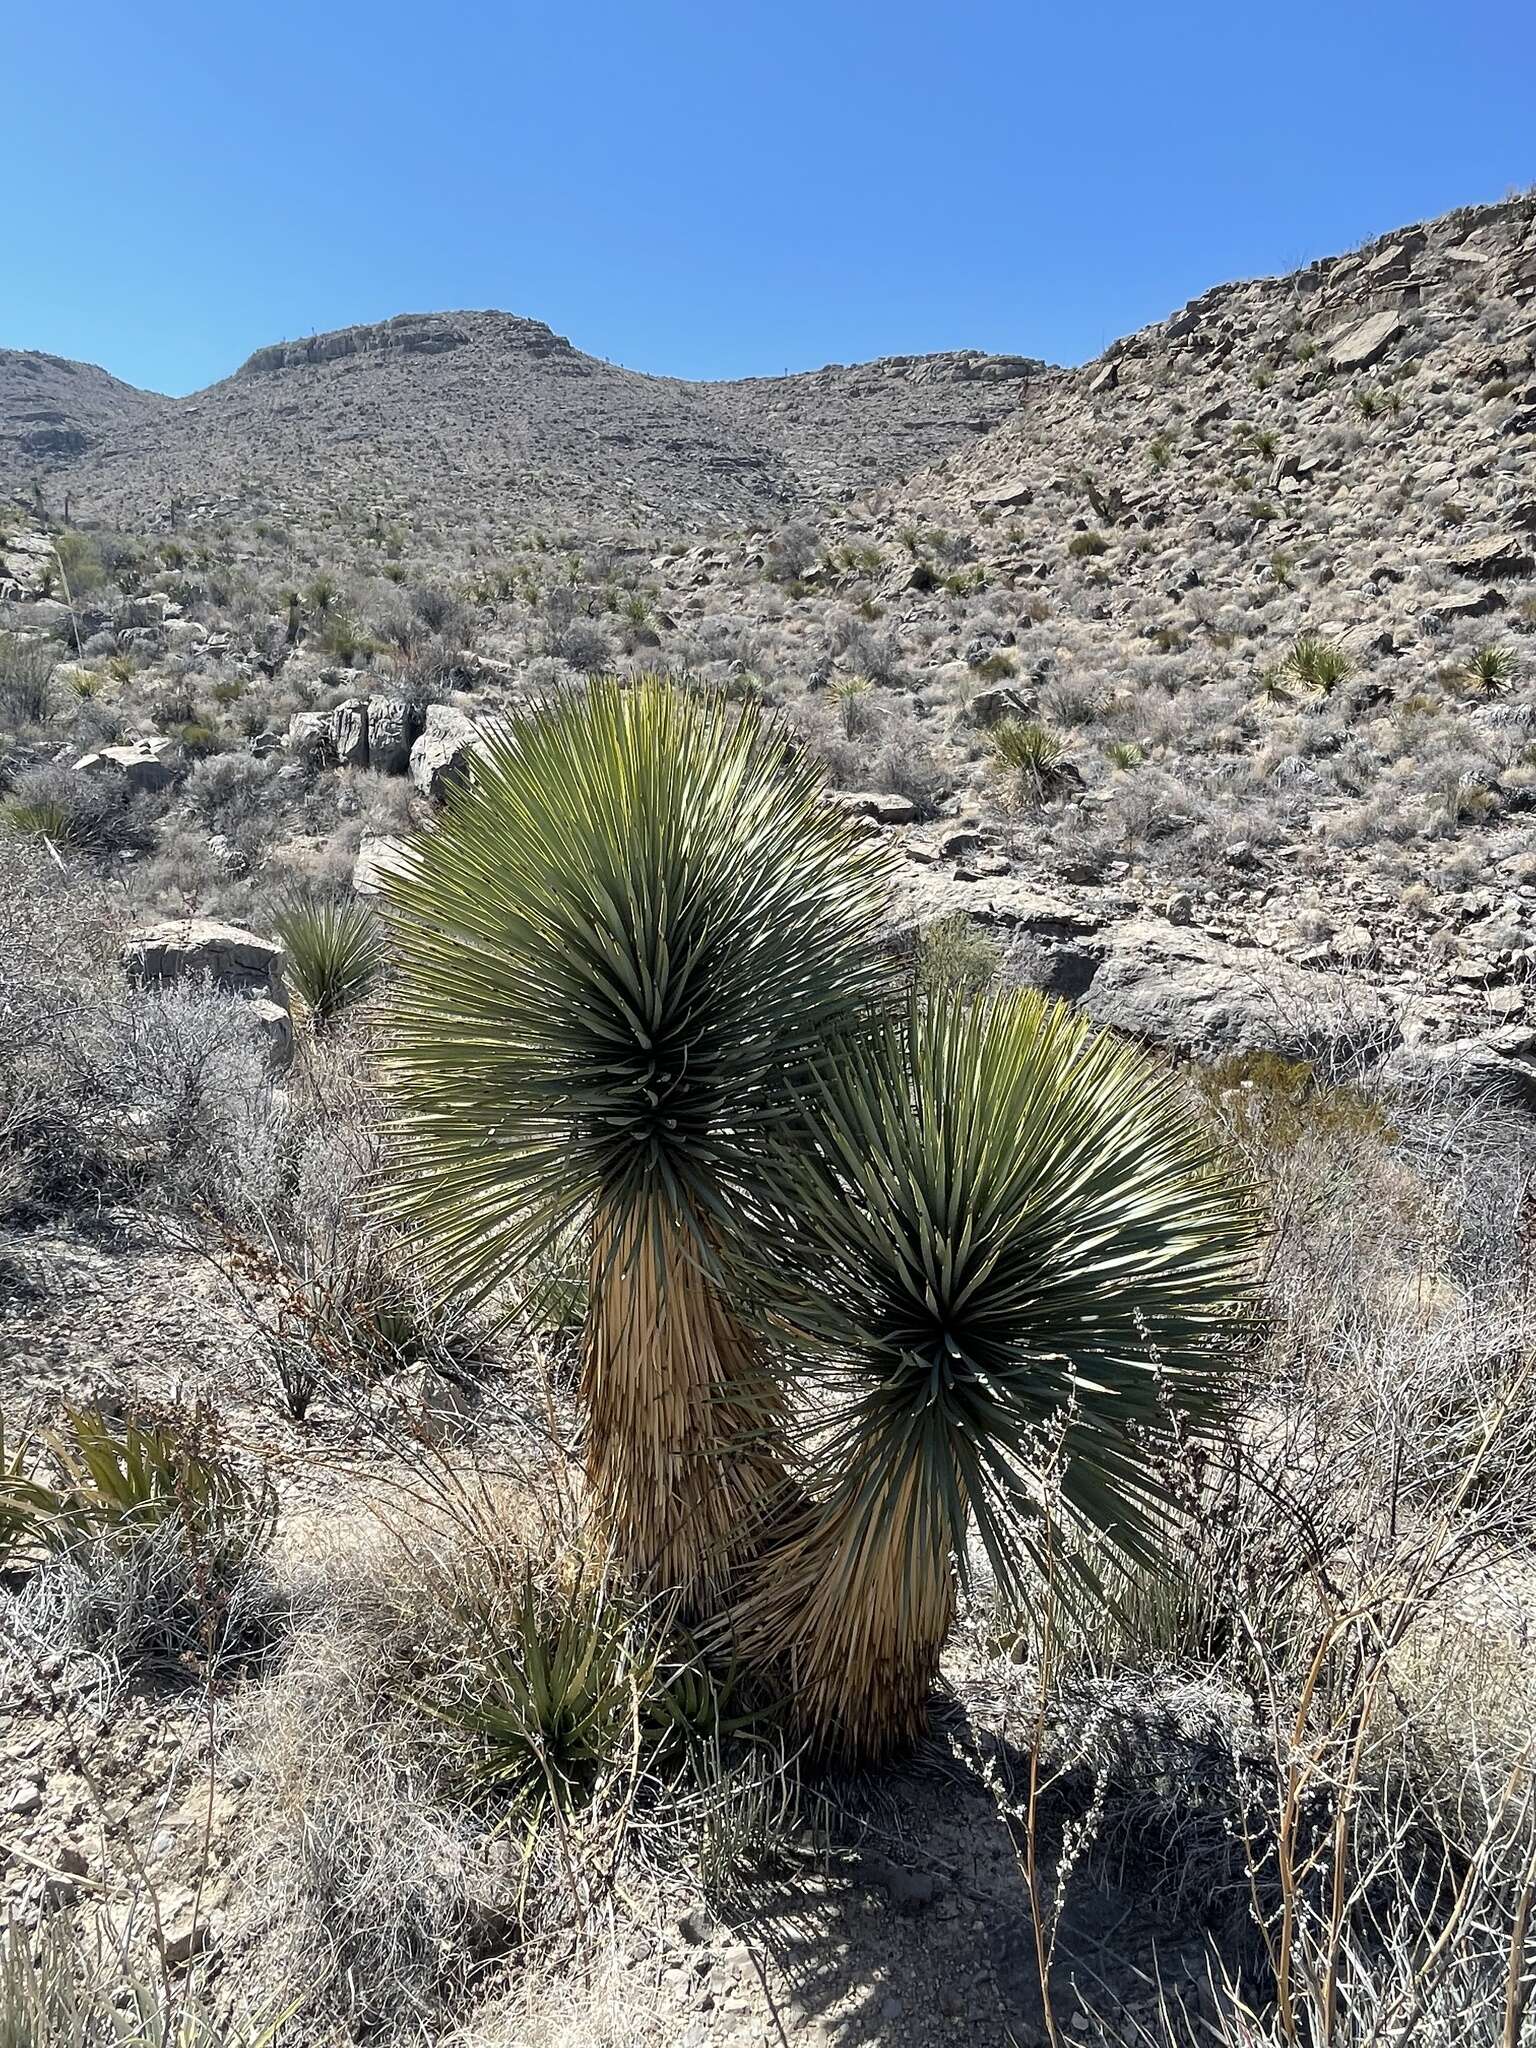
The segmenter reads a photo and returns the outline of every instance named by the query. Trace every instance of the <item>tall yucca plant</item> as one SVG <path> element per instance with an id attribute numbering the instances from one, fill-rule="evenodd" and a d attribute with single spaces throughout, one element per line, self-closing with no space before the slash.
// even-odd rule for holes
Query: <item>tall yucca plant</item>
<path id="1" fill-rule="evenodd" d="M 581 1233 L 591 1249 L 582 1383 L 589 1477 L 596 1507 L 623 1558 L 699 1607 L 711 1605 L 784 1504 L 780 1392 L 724 1276 L 762 1216 L 767 1149 L 794 1113 L 795 1083 L 829 1032 L 849 1028 L 885 980 L 868 940 L 886 863 L 873 838 L 824 804 L 821 771 L 760 713 L 648 678 L 626 686 L 611 678 L 512 717 L 477 753 L 473 783 L 452 793 L 437 829 L 416 843 L 385 887 L 400 962 L 391 1056 L 400 1115 L 396 1210 L 432 1247 L 445 1283 L 481 1299 Z"/>
<path id="2" fill-rule="evenodd" d="M 803 1130 L 781 1161 L 787 1201 L 767 1244 L 772 1286 L 805 1369 L 825 1376 L 830 1407 L 810 1444 L 813 1500 L 736 1616 L 753 1652 L 789 1658 L 802 1717 L 832 1749 L 875 1754 L 920 1731 L 974 1525 L 1004 1597 L 1026 1601 L 1043 1560 L 1070 1553 L 1074 1525 L 1142 1556 L 1152 1548 L 1162 1507 L 1156 1456 L 1178 1433 L 1207 1427 L 1227 1388 L 1225 1339 L 1242 1292 L 1253 1227 L 1245 1197 L 1223 1175 L 1173 1083 L 1133 1049 L 1096 1035 L 1062 1006 L 1016 991 L 970 1006 L 952 995 L 917 1005 L 820 1067 Z"/>

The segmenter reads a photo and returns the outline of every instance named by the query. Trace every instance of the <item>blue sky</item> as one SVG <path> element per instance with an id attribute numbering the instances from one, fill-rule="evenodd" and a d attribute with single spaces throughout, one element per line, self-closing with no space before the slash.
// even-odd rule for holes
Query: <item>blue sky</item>
<path id="1" fill-rule="evenodd" d="M 636 368 L 698 377 L 751 374 L 966 344 L 1077 361 L 1223 278 L 1285 270 L 1402 223 L 1536 181 L 1536 8 L 1292 0 L 1287 4 L 1001 4 L 1001 0 L 819 0 L 548 4 L 137 0 L 14 0 L 1 45 L 0 185 L 8 213 L 0 269 L 0 343 L 93 360 L 133 382 L 179 393 L 216 379 L 262 343 L 406 311 L 492 305 L 545 320 L 584 349 Z"/>

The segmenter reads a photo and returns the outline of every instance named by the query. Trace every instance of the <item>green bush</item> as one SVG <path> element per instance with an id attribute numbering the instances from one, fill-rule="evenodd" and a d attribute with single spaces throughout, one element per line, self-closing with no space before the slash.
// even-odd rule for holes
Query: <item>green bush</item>
<path id="1" fill-rule="evenodd" d="M 678 1776 L 701 1748 L 748 1728 L 756 1716 L 743 1708 L 734 1672 L 709 1666 L 692 1643 L 669 1628 L 664 1610 L 635 1604 L 609 1578 L 579 1579 L 574 1586 L 543 1586 L 526 1570 L 520 1601 L 503 1621 L 470 1615 L 471 1662 L 457 1675 L 456 1690 L 423 1702 L 434 1716 L 468 1738 L 472 1750 L 471 1779 L 478 1787 L 508 1799 L 531 1821 L 553 1808 L 568 1813 L 601 1800 L 609 1789 L 641 1775 L 655 1782 Z"/>
<path id="2" fill-rule="evenodd" d="M 962 912 L 931 924 L 921 935 L 916 956 L 915 977 L 918 988 L 926 993 L 952 991 L 966 999 L 982 994 L 995 978 L 1002 958 L 999 946 Z"/>
<path id="3" fill-rule="evenodd" d="M 1095 530 L 1074 534 L 1068 544 L 1067 554 L 1074 558 L 1083 558 L 1100 556 L 1107 552 L 1108 544 L 1103 535 Z"/>

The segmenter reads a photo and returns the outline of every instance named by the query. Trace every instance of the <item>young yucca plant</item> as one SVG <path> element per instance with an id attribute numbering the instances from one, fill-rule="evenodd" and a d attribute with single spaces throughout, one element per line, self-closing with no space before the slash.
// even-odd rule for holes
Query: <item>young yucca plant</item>
<path id="1" fill-rule="evenodd" d="M 822 773 L 767 716 L 648 677 L 627 686 L 612 678 L 518 714 L 486 741 L 471 785 L 451 793 L 436 830 L 414 844 L 385 883 L 399 963 L 389 1063 L 400 1119 L 394 1209 L 434 1256 L 443 1283 L 477 1301 L 497 1293 L 577 1236 L 590 1256 L 581 1389 L 593 1505 L 620 1560 L 707 1609 L 785 1506 L 785 1476 L 776 1448 L 783 1396 L 725 1274 L 736 1241 L 755 1234 L 765 1196 L 770 1140 L 795 1114 L 796 1082 L 830 1031 L 847 1029 L 888 981 L 866 938 L 889 866 L 877 840 L 824 802 Z"/>
<path id="2" fill-rule="evenodd" d="M 1157 1454 L 1211 1424 L 1229 1388 L 1229 1344 L 1254 1229 L 1245 1195 L 1221 1173 L 1202 1128 L 1170 1077 L 1057 1004 L 1016 990 L 970 1003 L 948 995 L 914 1007 L 824 1062 L 808 1095 L 807 1127 L 784 1157 L 785 1210 L 765 1239 L 773 1292 L 804 1372 L 824 1380 L 828 1413 L 808 1442 L 811 1502 L 735 1611 L 739 1641 L 752 1660 L 787 1661 L 800 1717 L 825 1746 L 851 1755 L 876 1755 L 920 1732 L 974 1526 L 1004 1598 L 1023 1605 L 1047 1561 L 1072 1569 L 1075 1533 L 1105 1540 L 1131 1558 L 1154 1559 L 1164 1499 Z"/>
<path id="3" fill-rule="evenodd" d="M 1060 739 L 1036 723 L 1009 717 L 999 722 L 990 735 L 990 745 L 994 761 L 1000 769 L 1011 775 L 1021 794 L 1031 801 L 1043 803 L 1057 786 L 1063 749 Z"/>
<path id="4" fill-rule="evenodd" d="M 1489 641 L 1476 647 L 1463 664 L 1459 677 L 1464 689 L 1475 695 L 1497 696 L 1505 693 L 1513 681 L 1518 667 L 1512 650 Z"/>
<path id="5" fill-rule="evenodd" d="M 1338 643 L 1320 635 L 1304 633 L 1295 638 L 1284 660 L 1283 671 L 1299 683 L 1327 696 L 1353 672 L 1353 662 L 1347 651 Z"/>
<path id="6" fill-rule="evenodd" d="M 384 933 L 370 905 L 357 898 L 328 895 L 295 896 L 282 905 L 274 920 L 274 929 L 286 952 L 286 974 L 304 1003 L 317 1031 L 324 1031 L 347 1009 L 364 999 L 376 986 L 385 961 Z"/>

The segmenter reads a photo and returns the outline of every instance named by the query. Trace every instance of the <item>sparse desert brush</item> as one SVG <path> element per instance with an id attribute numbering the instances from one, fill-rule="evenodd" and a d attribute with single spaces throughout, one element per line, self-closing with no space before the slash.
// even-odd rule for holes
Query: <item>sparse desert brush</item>
<path id="1" fill-rule="evenodd" d="M 40 1654 L 86 1652 L 118 1669 L 133 1660 L 152 1656 L 185 1668 L 211 1667 L 257 1651 L 271 1636 L 281 1607 L 264 1557 L 274 1528 L 275 1498 L 265 1480 L 249 1478 L 230 1460 L 207 1410 L 137 1420 L 71 1409 L 57 1426 L 42 1433 L 8 1476 L 0 1470 L 0 1524 L 12 1523 L 11 1561 L 33 1567 L 21 1586 L 13 1630 Z"/>
<path id="2" fill-rule="evenodd" d="M 980 996 L 995 980 L 1002 959 L 998 946 L 973 920 L 962 913 L 933 922 L 921 934 L 913 966 L 917 987 L 931 993 L 951 992 L 966 999 Z"/>
<path id="3" fill-rule="evenodd" d="M 45 723 L 51 702 L 51 679 L 59 661 L 56 648 L 42 639 L 13 632 L 0 632 L 0 718 L 11 727 Z"/>
<path id="4" fill-rule="evenodd" d="M 1100 556 L 1108 552 L 1108 543 L 1099 531 L 1087 530 L 1073 535 L 1067 545 L 1067 554 L 1074 559 L 1090 558 Z"/>

